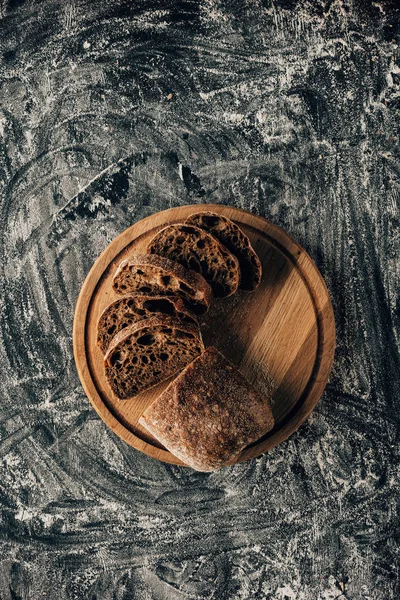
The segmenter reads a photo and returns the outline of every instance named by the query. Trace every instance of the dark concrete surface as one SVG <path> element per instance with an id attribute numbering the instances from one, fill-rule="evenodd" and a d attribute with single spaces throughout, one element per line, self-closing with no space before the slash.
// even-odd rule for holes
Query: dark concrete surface
<path id="1" fill-rule="evenodd" d="M 321 600 L 346 599 L 395 600 L 399 598 L 399 304 L 399 158 L 400 76 L 396 3 L 341 0 L 230 0 L 105 2 L 3 0 L 0 4 L 0 323 L 0 600 L 78 599 L 99 600 Z M 265 216 L 291 233 L 314 257 L 331 291 L 337 323 L 337 352 L 330 383 L 314 414 L 295 435 L 264 457 L 213 474 L 203 474 L 153 461 L 119 440 L 95 414 L 85 396 L 74 368 L 71 333 L 74 307 L 81 286 L 95 258 L 115 236 L 137 220 L 165 208 L 197 202 L 217 202 L 238 206 Z"/>

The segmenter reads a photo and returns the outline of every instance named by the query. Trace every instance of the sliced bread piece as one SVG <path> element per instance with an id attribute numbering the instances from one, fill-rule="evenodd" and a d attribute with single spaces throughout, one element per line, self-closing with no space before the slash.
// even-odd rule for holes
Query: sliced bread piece
<path id="1" fill-rule="evenodd" d="M 198 323 L 195 315 L 185 304 L 180 298 L 172 296 L 156 296 L 150 297 L 146 295 L 136 294 L 131 294 L 122 297 L 113 302 L 105 308 L 99 320 L 97 341 L 101 351 L 105 354 L 111 341 L 117 333 L 126 327 L 144 319 L 152 317 L 158 314 L 162 314 L 178 318 L 181 321 L 197 325 Z"/>
<path id="2" fill-rule="evenodd" d="M 140 418 L 139 422 L 172 453 L 192 468 L 201 471 L 213 471 L 228 463 L 232 462 L 247 445 L 255 441 L 272 429 L 274 422 L 268 399 L 260 395 L 225 357 L 214 348 L 209 346 L 203 353 L 187 366 L 184 370 L 149 407 Z"/>
<path id="3" fill-rule="evenodd" d="M 149 243 L 147 250 L 152 254 L 157 254 L 176 261 L 185 267 L 201 274 L 209 283 L 216 297 L 226 297 L 236 292 L 239 283 L 240 273 L 238 261 L 216 238 L 198 227 L 184 224 L 171 224 L 158 232 Z"/>
<path id="4" fill-rule="evenodd" d="M 129 398 L 163 381 L 178 372 L 202 352 L 204 347 L 198 327 L 164 315 L 159 315 L 138 322 L 125 328 L 114 337 L 108 349 L 104 359 L 106 377 L 112 390 L 118 398 L 123 399 Z"/>
<path id="5" fill-rule="evenodd" d="M 145 254 L 133 256 L 121 262 L 113 278 L 113 288 L 116 293 L 125 295 L 129 293 L 140 293 L 150 296 L 168 295 L 180 296 L 193 310 L 197 314 L 204 314 L 209 308 L 212 297 L 211 288 L 202 276 L 186 269 L 182 265 L 161 256 Z"/>
<path id="6" fill-rule="evenodd" d="M 239 287 L 244 290 L 251 291 L 256 289 L 260 282 L 262 273 L 262 267 L 260 259 L 252 247 L 249 239 L 244 233 L 239 226 L 235 224 L 232 220 L 222 215 L 217 214 L 210 211 L 192 213 L 185 221 L 186 224 L 194 225 L 203 229 L 211 234 L 219 240 L 230 252 L 236 256 L 239 262 L 241 277 Z"/>

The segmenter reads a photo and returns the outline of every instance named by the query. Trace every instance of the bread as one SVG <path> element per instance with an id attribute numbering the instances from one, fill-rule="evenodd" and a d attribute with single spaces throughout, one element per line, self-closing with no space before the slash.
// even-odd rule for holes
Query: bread
<path id="1" fill-rule="evenodd" d="M 129 398 L 144 390 L 152 387 L 170 377 L 179 371 L 201 353 L 204 348 L 199 330 L 195 325 L 184 323 L 175 318 L 159 315 L 138 322 L 125 328 L 114 337 L 108 349 L 104 359 L 106 377 L 109 384 L 116 396 L 121 399 Z"/>
<path id="2" fill-rule="evenodd" d="M 180 224 L 171 224 L 158 232 L 149 243 L 147 250 L 152 254 L 157 254 L 176 261 L 185 267 L 201 274 L 209 283 L 216 297 L 226 297 L 236 292 L 239 283 L 240 273 L 238 261 L 219 241 L 208 233 L 195 226 Z"/>
<path id="3" fill-rule="evenodd" d="M 155 255 L 136 255 L 121 262 L 113 278 L 113 289 L 117 294 L 140 293 L 149 296 L 179 296 L 189 305 L 196 314 L 204 314 L 209 308 L 212 296 L 212 292 L 210 287 L 200 274 L 187 270 L 181 265 L 174 261 Z"/>
<path id="4" fill-rule="evenodd" d="M 256 289 L 260 282 L 262 273 L 262 266 L 259 258 L 252 247 L 249 239 L 237 225 L 233 221 L 226 217 L 209 211 L 200 212 L 194 213 L 187 218 L 185 223 L 199 227 L 210 233 L 220 241 L 238 259 L 241 273 L 241 277 L 239 287 L 245 290 L 251 291 Z"/>
<path id="5" fill-rule="evenodd" d="M 139 294 L 130 294 L 122 297 L 113 302 L 105 308 L 99 320 L 97 342 L 104 355 L 110 343 L 114 336 L 126 327 L 146 318 L 152 317 L 159 313 L 177 318 L 181 321 L 197 325 L 197 320 L 195 315 L 184 303 L 180 298 L 172 296 L 155 296 L 151 297 Z"/>
<path id="6" fill-rule="evenodd" d="M 172 453 L 192 468 L 201 471 L 213 471 L 228 463 L 232 462 L 247 445 L 255 441 L 272 429 L 274 422 L 268 399 L 262 396 L 255 390 L 226 358 L 213 347 L 209 347 L 203 353 L 187 366 L 184 370 L 149 407 L 140 418 L 139 422 Z"/>

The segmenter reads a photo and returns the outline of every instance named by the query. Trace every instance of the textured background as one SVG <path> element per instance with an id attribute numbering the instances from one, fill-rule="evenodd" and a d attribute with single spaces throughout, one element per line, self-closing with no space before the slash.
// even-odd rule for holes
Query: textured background
<path id="1" fill-rule="evenodd" d="M 177 600 L 263 600 L 399 599 L 399 566 L 399 317 L 396 294 L 399 272 L 399 163 L 400 73 L 396 40 L 399 16 L 393 4 L 382 2 L 264 0 L 118 2 L 1 0 L 0 5 L 0 189 L 1 193 L 0 494 L 0 599 Z M 218 202 L 239 206 L 265 216 L 291 233 L 314 257 L 331 290 L 336 317 L 338 343 L 333 375 L 319 406 L 297 434 L 264 457 L 214 474 L 203 474 L 155 462 L 123 443 L 108 430 L 91 408 L 80 385 L 73 362 L 71 332 L 74 307 L 82 282 L 96 257 L 116 235 L 137 220 L 164 208 L 195 202 Z"/>

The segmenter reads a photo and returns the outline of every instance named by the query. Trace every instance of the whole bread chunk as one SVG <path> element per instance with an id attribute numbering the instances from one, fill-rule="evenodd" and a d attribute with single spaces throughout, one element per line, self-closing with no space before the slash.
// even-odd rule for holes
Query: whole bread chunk
<path id="1" fill-rule="evenodd" d="M 171 224 L 159 231 L 150 242 L 147 249 L 150 254 L 157 254 L 176 261 L 185 267 L 201 274 L 210 285 L 215 297 L 225 297 L 235 293 L 239 285 L 240 273 L 238 260 L 218 240 L 208 233 L 196 226 L 181 224 Z"/>
<path id="2" fill-rule="evenodd" d="M 197 273 L 188 270 L 173 260 L 154 254 L 147 254 L 143 255 L 136 255 L 122 261 L 119 266 L 113 278 L 113 289 L 117 294 L 140 293 L 149 296 L 179 296 L 189 305 L 196 314 L 204 314 L 209 308 L 212 297 L 212 292 L 210 287 L 203 277 Z"/>
<path id="3" fill-rule="evenodd" d="M 159 315 L 138 322 L 125 328 L 115 336 L 108 349 L 104 359 L 106 379 L 117 398 L 124 399 L 132 397 L 144 390 L 150 388 L 177 373 L 197 356 L 201 353 L 204 348 L 199 329 L 194 325 L 180 321 L 175 318 Z"/>
<path id="4" fill-rule="evenodd" d="M 194 469 L 201 471 L 212 471 L 232 462 L 247 445 L 255 441 L 272 429 L 274 422 L 268 399 L 260 395 L 225 357 L 213 347 L 209 347 L 203 353 L 187 366 L 184 370 L 149 407 L 139 419 L 140 423 L 173 454 Z"/>
<path id="5" fill-rule="evenodd" d="M 255 290 L 258 286 L 260 282 L 262 273 L 262 267 L 260 259 L 252 247 L 249 239 L 244 233 L 239 226 L 230 219 L 222 215 L 217 214 L 210 211 L 192 213 L 185 221 L 186 224 L 194 225 L 207 231 L 219 240 L 238 259 L 241 273 L 241 277 L 239 287 L 244 290 L 251 291 Z"/>
<path id="6" fill-rule="evenodd" d="M 198 324 L 195 314 L 185 304 L 180 298 L 172 296 L 150 296 L 138 294 L 128 294 L 116 300 L 107 306 L 100 317 L 98 324 L 98 330 L 97 343 L 104 355 L 109 345 L 116 334 L 126 327 L 144 319 L 152 317 L 158 314 L 163 314 L 178 318 L 179 320 L 196 325 Z"/>

